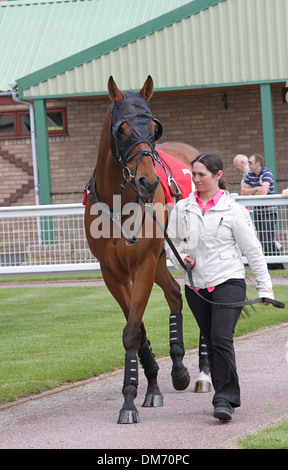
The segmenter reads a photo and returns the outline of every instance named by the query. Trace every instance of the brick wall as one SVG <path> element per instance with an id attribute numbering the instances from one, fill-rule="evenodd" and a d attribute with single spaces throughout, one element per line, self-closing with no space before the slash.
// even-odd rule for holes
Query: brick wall
<path id="1" fill-rule="evenodd" d="M 86 183 L 90 178 L 96 163 L 99 142 L 103 121 L 111 101 L 106 100 L 102 102 L 87 102 L 73 101 L 67 102 L 67 112 L 69 136 L 65 137 L 54 137 L 49 139 L 51 172 L 52 180 L 52 192 L 83 191 Z"/>
<path id="2" fill-rule="evenodd" d="M 250 155 L 255 152 L 264 154 L 260 91 L 240 89 L 236 91 L 226 89 L 228 107 L 225 111 L 221 92 L 192 95 L 163 97 L 154 95 L 151 105 L 154 116 L 161 121 L 164 130 L 161 142 L 172 140 L 185 142 L 201 150 L 216 150 L 222 155 L 225 167 L 225 177 L 228 182 L 240 182 L 241 176 L 232 166 L 233 157 L 238 153 Z M 82 191 L 95 166 L 102 124 L 110 103 L 107 98 L 102 101 L 87 102 L 89 101 L 66 101 L 69 136 L 49 137 L 52 183 L 53 193 L 63 192 Z M 21 205 L 34 204 L 35 200 L 33 185 L 31 139 L 0 139 L 0 205 Z M 288 178 L 288 165 L 286 155 L 288 140 L 288 104 L 282 102 L 281 88 L 274 88 L 273 95 L 277 163 L 278 178 Z M 80 203 L 82 198 L 79 194 L 75 199 Z M 239 190 L 237 185 L 230 188 Z"/>
<path id="3" fill-rule="evenodd" d="M 34 191 L 34 184 L 32 160 L 32 155 L 30 139 L 11 140 L 0 141 L 0 205 L 2 206 L 35 204 Z"/>
<path id="4" fill-rule="evenodd" d="M 264 153 L 260 90 L 244 90 L 232 91 L 226 90 L 228 109 L 224 110 L 224 104 L 222 100 L 222 93 L 204 94 L 154 99 L 152 103 L 153 114 L 162 122 L 164 130 L 161 141 L 176 140 L 183 141 L 203 151 L 212 149 L 219 152 L 223 157 L 226 181 L 230 182 L 242 180 L 239 172 L 233 169 L 232 161 L 236 154 L 242 153 L 248 156 L 254 153 Z M 273 89 L 274 121 L 275 129 L 277 168 L 278 178 L 288 178 L 287 148 L 288 144 L 288 103 L 283 103 L 281 88 Z M 235 185 L 238 192 L 240 185 Z M 232 184 L 230 190 L 234 189 Z"/>

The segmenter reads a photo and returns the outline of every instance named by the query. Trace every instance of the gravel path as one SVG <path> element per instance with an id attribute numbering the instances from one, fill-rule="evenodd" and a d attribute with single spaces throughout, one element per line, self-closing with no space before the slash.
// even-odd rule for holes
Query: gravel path
<path id="1" fill-rule="evenodd" d="M 197 374 L 197 350 L 186 351 L 185 364 L 189 369 L 192 380 L 187 390 L 183 392 L 177 392 L 173 389 L 170 378 L 171 364 L 170 358 L 163 358 L 158 361 L 160 366 L 159 379 L 160 389 L 164 396 L 164 406 L 160 408 L 141 408 L 146 389 L 146 382 L 141 367 L 138 394 L 136 402 L 140 416 L 140 424 L 120 425 L 116 424 L 123 401 L 121 392 L 123 377 L 122 370 L 65 387 L 0 408 L 0 449 L 123 449 L 150 449 L 202 449 L 237 448 L 236 439 L 248 433 L 252 433 L 284 418 L 288 418 L 288 323 L 286 323 L 235 339 L 235 346 L 242 396 L 242 406 L 235 411 L 231 422 L 222 423 L 212 417 L 212 393 L 200 394 L 193 393 L 192 387 Z"/>

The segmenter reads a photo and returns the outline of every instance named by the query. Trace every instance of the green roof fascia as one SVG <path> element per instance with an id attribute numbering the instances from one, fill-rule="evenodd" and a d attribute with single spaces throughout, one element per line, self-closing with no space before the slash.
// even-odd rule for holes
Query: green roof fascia
<path id="1" fill-rule="evenodd" d="M 288 79 L 284 79 L 263 80 L 255 81 L 239 82 L 235 82 L 211 84 L 203 84 L 187 86 L 174 87 L 170 87 L 160 88 L 154 87 L 154 92 L 180 91 L 218 88 L 243 86 L 258 85 L 272 84 L 281 83 L 287 83 Z M 73 94 L 49 95 L 33 96 L 28 95 L 25 99 L 33 100 L 42 99 L 57 99 L 81 97 L 105 96 L 108 92 L 104 90 L 100 92 L 89 92 Z M 139 91 L 137 90 L 129 90 L 130 91 Z"/>
<path id="2" fill-rule="evenodd" d="M 194 0 L 174 10 L 173 10 L 128 31 L 82 51 L 41 69 L 16 80 L 18 88 L 19 98 L 23 97 L 24 90 L 63 73 L 76 67 L 100 57 L 103 55 L 118 49 L 128 44 L 164 28 L 183 19 L 217 4 L 228 0 Z"/>
<path id="3" fill-rule="evenodd" d="M 171 91 L 189 90 L 206 89 L 218 88 L 229 87 L 248 86 L 253 85 L 259 85 L 266 84 L 281 83 L 286 82 L 286 79 L 274 79 L 270 80 L 269 79 L 265 80 L 238 82 L 230 82 L 211 84 L 203 84 L 187 86 L 179 87 L 172 87 L 160 88 L 154 87 L 154 92 Z"/>

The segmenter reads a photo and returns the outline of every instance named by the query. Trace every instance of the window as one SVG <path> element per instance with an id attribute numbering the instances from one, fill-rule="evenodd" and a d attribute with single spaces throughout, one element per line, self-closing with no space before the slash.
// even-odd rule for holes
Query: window
<path id="1" fill-rule="evenodd" d="M 63 133 L 64 129 L 63 114 L 61 111 L 50 111 L 47 113 L 48 125 L 48 132 L 58 132 L 62 131 Z"/>
<path id="2" fill-rule="evenodd" d="M 5 134 L 5 136 L 8 135 L 14 135 L 15 133 L 14 114 L 7 114 L 0 115 L 0 137 Z"/>
<path id="3" fill-rule="evenodd" d="M 28 111 L 16 111 L 14 112 L 8 112 L 0 113 L 0 138 L 13 138 L 29 136 L 30 134 L 30 116 Z M 49 136 L 58 135 L 67 135 L 68 132 L 67 127 L 67 117 L 65 108 L 55 108 L 47 110 L 47 122 L 48 132 Z"/>
<path id="4" fill-rule="evenodd" d="M 31 128 L 30 127 L 30 115 L 28 114 L 22 114 L 21 112 L 20 117 L 20 132 L 21 134 L 26 133 L 30 133 Z"/>

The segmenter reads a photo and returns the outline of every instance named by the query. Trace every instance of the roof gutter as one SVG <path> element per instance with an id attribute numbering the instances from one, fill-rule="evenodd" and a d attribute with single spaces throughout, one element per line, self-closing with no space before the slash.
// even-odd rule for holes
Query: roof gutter
<path id="1" fill-rule="evenodd" d="M 0 97 L 3 96 L 8 96 L 12 97 L 12 92 L 0 92 Z"/>

